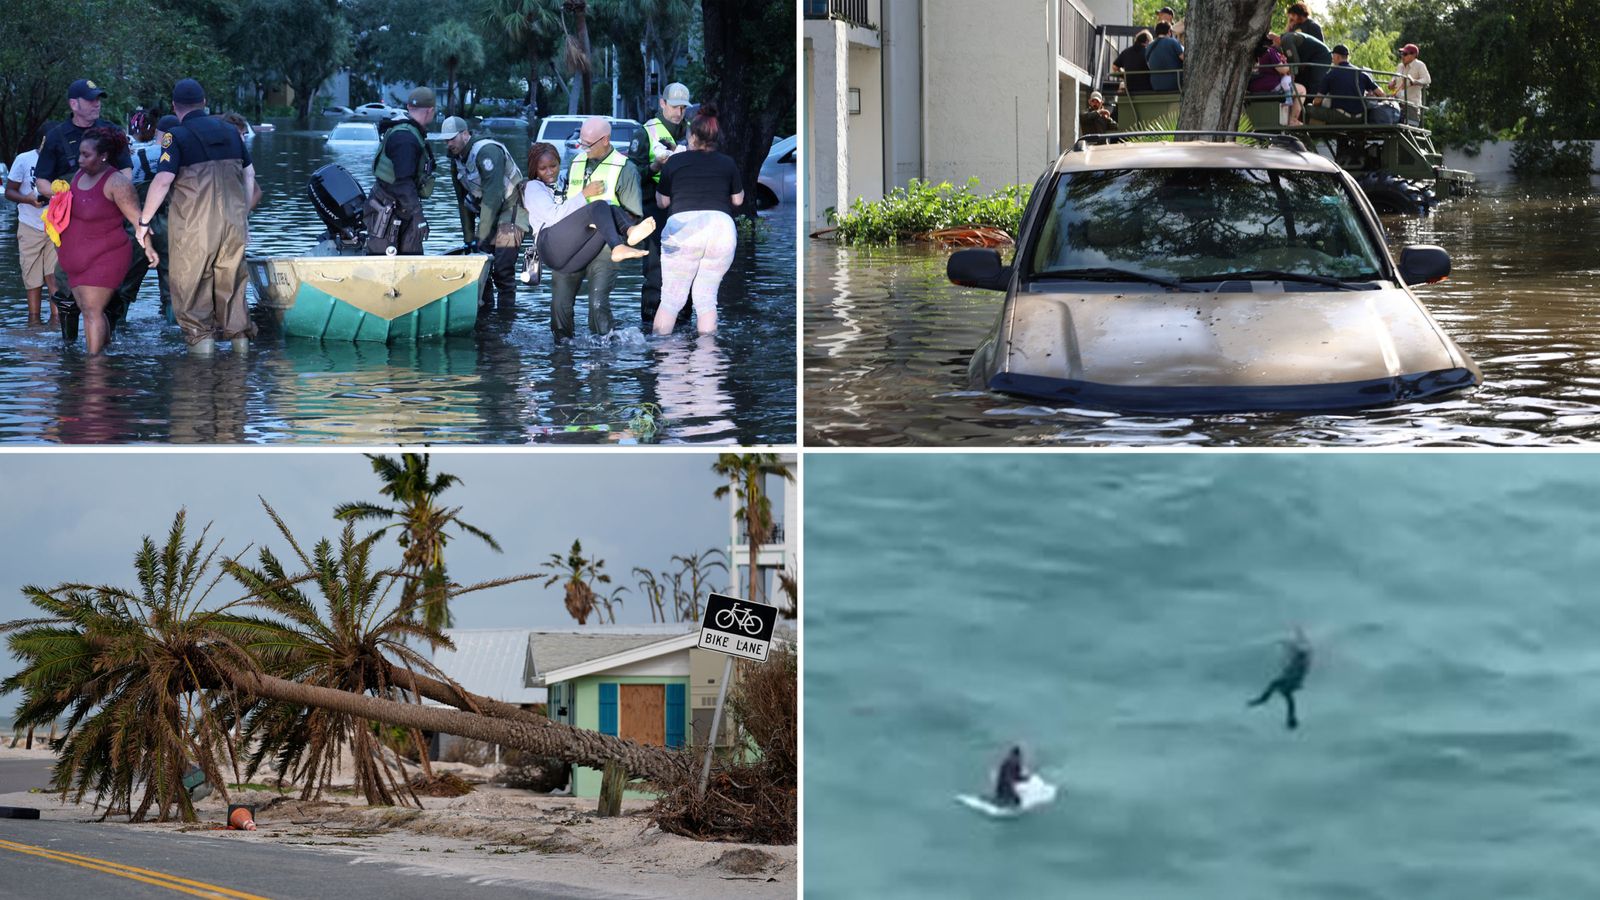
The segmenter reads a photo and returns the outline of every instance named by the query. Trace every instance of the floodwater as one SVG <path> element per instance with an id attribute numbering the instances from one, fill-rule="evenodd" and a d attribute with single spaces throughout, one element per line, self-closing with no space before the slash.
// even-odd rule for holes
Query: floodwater
<path id="1" fill-rule="evenodd" d="M 1450 280 L 1416 289 L 1420 298 L 1458 344 L 1481 365 L 1485 383 L 1475 391 L 1359 412 L 1190 416 L 1125 416 L 1104 411 L 1055 407 L 968 387 L 967 362 L 994 324 L 1001 304 L 998 293 L 953 287 L 944 277 L 947 253 L 916 246 L 856 249 L 821 240 L 808 241 L 805 268 L 806 442 L 815 445 L 973 445 L 1538 446 L 1592 441 L 1600 436 L 1600 264 L 1595 263 L 1594 236 L 1600 233 L 1600 183 L 1485 183 L 1476 196 L 1449 201 L 1426 219 L 1391 217 L 1385 222 L 1391 249 L 1422 242 L 1441 245 L 1453 256 Z"/>
<path id="2" fill-rule="evenodd" d="M 482 317 L 476 335 L 408 346 L 323 342 L 284 337 L 264 314 L 255 316 L 262 333 L 246 361 L 234 360 L 225 348 L 212 360 L 189 359 L 177 330 L 159 317 L 155 273 L 150 274 L 124 328 L 103 360 L 88 360 L 79 349 L 64 351 L 58 330 L 28 330 L 15 246 L 16 207 L 6 202 L 0 212 L 0 442 L 345 443 L 595 443 L 622 442 L 781 444 L 796 442 L 795 210 L 782 208 L 762 215 L 764 238 L 757 247 L 745 240 L 720 294 L 718 335 L 647 337 L 639 331 L 639 264 L 625 264 L 611 298 L 618 331 L 598 342 L 587 335 L 585 294 L 578 297 L 578 339 L 558 346 L 549 332 L 549 278 L 536 287 L 520 285 L 516 310 Z M 298 131 L 280 122 L 281 132 L 256 137 L 251 147 L 265 199 L 251 219 L 252 255 L 289 255 L 308 252 L 323 227 L 305 196 L 309 175 L 323 163 L 339 162 L 367 186 L 375 144 L 327 145 L 322 131 Z M 460 226 L 445 166 L 445 178 L 427 203 L 431 232 L 426 252 L 439 254 L 461 244 Z M 526 153 L 526 137 L 495 133 L 519 158 Z M 654 433 L 640 422 L 658 404 L 662 417 Z"/>
<path id="3" fill-rule="evenodd" d="M 1587 457 L 1564 454 L 1379 455 L 1089 454 L 1063 460 L 1035 455 L 825 454 L 806 461 L 806 896 L 819 898 L 1078 897 L 1118 900 L 1589 897 L 1600 895 L 1600 869 L 1593 865 L 1600 736 L 1592 683 L 1600 664 L 1593 574 L 1600 566 L 1600 470 Z M 1060 792 L 1054 804 L 1008 821 L 986 818 L 954 802 L 956 793 L 986 794 L 999 761 L 1013 742 Z M 1246 708 L 1279 669 L 1280 646 L 1298 624 L 1313 645 L 1313 663 L 1298 698 L 1300 729 L 1286 730 L 1282 703 Z"/>

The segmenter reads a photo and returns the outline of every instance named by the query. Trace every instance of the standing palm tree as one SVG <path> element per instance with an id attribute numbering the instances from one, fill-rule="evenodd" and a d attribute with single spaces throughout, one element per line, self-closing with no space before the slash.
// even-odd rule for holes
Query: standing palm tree
<path id="1" fill-rule="evenodd" d="M 494 537 L 459 518 L 461 507 L 446 508 L 438 505 L 439 495 L 462 480 L 446 472 L 430 477 L 428 455 L 405 453 L 399 461 L 383 455 L 367 455 L 383 484 L 380 491 L 397 505 L 393 508 L 362 502 L 340 504 L 335 510 L 335 518 L 350 522 L 369 520 L 388 521 L 377 533 L 398 530 L 398 543 L 403 550 L 402 569 L 413 577 L 404 584 L 400 604 L 402 616 L 411 617 L 420 606 L 424 623 L 430 631 L 439 631 L 454 625 L 448 606 L 448 579 L 444 551 L 450 537 L 446 530 L 453 526 L 460 532 L 476 537 L 497 552 L 503 552 Z"/>
<path id="2" fill-rule="evenodd" d="M 713 548 L 697 553 L 672 556 L 672 560 L 681 564 L 681 574 L 688 576 L 690 581 L 688 621 L 699 621 L 700 617 L 698 598 L 703 595 L 702 590 L 715 570 L 721 569 L 725 574 L 728 570 L 725 551 Z"/>
<path id="3" fill-rule="evenodd" d="M 586 624 L 589 617 L 595 612 L 598 596 L 593 588 L 593 584 L 610 584 L 611 577 L 603 571 L 605 563 L 602 559 L 584 558 L 580 540 L 575 539 L 571 548 L 565 556 L 554 552 L 541 567 L 551 570 L 552 574 L 544 577 L 547 588 L 565 580 L 565 603 L 567 611 L 575 618 L 580 626 Z"/>
<path id="4" fill-rule="evenodd" d="M 568 35 L 567 56 L 569 70 L 576 69 L 581 75 L 582 92 L 576 112 L 589 113 L 592 97 L 592 55 L 587 20 L 587 0 L 564 0 L 563 7 L 565 12 L 573 14 L 575 21 L 575 35 Z"/>
<path id="5" fill-rule="evenodd" d="M 718 499 L 725 499 L 732 492 L 741 504 L 734 514 L 744 521 L 748 552 L 748 601 L 762 602 L 757 564 L 760 546 L 770 538 L 774 526 L 770 501 L 766 494 L 764 485 L 767 477 L 776 476 L 790 482 L 794 482 L 794 475 L 777 454 L 763 453 L 734 454 L 724 452 L 712 466 L 716 474 L 729 480 L 729 484 L 718 487 L 713 494 Z"/>
<path id="6" fill-rule="evenodd" d="M 641 592 L 645 595 L 646 601 L 652 615 L 652 622 L 667 622 L 664 606 L 664 597 L 666 586 L 653 571 L 642 567 L 634 567 L 631 571 L 639 579 L 636 583 Z"/>
<path id="7" fill-rule="evenodd" d="M 457 75 L 460 70 L 475 71 L 484 65 L 485 54 L 482 40 L 471 26 L 460 20 L 451 19 L 436 23 L 428 33 L 423 48 L 423 58 L 432 68 L 445 70 L 447 80 L 446 105 L 453 105 L 457 116 L 463 112 L 463 97 L 456 95 Z"/>

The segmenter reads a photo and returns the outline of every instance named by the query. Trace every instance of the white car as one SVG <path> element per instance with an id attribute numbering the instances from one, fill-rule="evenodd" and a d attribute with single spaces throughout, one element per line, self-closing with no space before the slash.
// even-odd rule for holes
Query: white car
<path id="1" fill-rule="evenodd" d="M 775 141 L 760 170 L 756 195 L 757 209 L 767 209 L 780 204 L 793 204 L 795 200 L 796 180 L 797 135 Z"/>
<path id="2" fill-rule="evenodd" d="M 322 115 L 329 118 L 347 118 L 352 114 L 352 110 L 348 107 L 337 105 L 330 105 L 323 110 Z"/>
<path id="3" fill-rule="evenodd" d="M 387 119 L 404 117 L 406 114 L 405 110 L 389 106 L 383 103 L 368 103 L 357 107 L 350 112 L 350 119 L 374 122 L 382 121 Z"/>
<path id="4" fill-rule="evenodd" d="M 329 134 L 326 139 L 326 143 L 333 144 L 374 143 L 379 141 L 378 127 L 375 123 L 365 122 L 344 122 L 336 126 Z"/>
<path id="5" fill-rule="evenodd" d="M 561 179 L 564 180 L 572 159 L 576 155 L 579 132 L 583 121 L 589 117 L 576 115 L 548 116 L 541 120 L 536 141 L 547 142 L 557 147 L 561 153 Z M 612 127 L 611 142 L 618 151 L 627 155 L 633 141 L 643 128 L 639 123 L 631 119 L 609 118 Z"/>

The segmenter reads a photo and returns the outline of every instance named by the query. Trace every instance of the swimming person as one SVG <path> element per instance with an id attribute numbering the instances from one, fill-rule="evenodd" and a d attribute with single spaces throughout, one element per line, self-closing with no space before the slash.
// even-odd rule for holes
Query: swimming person
<path id="1" fill-rule="evenodd" d="M 1028 777 L 1024 770 L 1021 746 L 1013 746 L 999 768 L 995 793 L 995 801 L 998 806 L 1015 807 L 1020 805 L 1021 800 L 1014 787 L 1019 783 L 1026 781 Z"/>
<path id="2" fill-rule="evenodd" d="M 1279 674 L 1266 688 L 1261 695 L 1248 703 L 1252 708 L 1268 701 L 1274 693 L 1281 693 L 1287 705 L 1286 728 L 1297 729 L 1298 723 L 1293 693 L 1301 688 L 1311 661 L 1311 647 L 1302 630 L 1297 626 L 1294 639 L 1282 642 L 1287 652 L 1284 664 Z"/>

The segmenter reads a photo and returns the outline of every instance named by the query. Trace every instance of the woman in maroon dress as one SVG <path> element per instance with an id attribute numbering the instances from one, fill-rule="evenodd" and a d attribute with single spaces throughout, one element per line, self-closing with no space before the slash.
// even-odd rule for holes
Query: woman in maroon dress
<path id="1" fill-rule="evenodd" d="M 79 170 L 72 180 L 70 221 L 61 236 L 58 260 L 67 274 L 72 294 L 81 311 L 88 353 L 97 354 L 104 350 L 108 332 L 104 311 L 131 264 L 132 245 L 121 225 L 124 220 L 136 226 L 140 211 L 132 181 L 109 163 L 127 149 L 127 138 L 116 128 L 98 127 L 85 132 L 79 145 Z M 148 246 L 143 249 L 152 266 L 159 262 L 156 253 Z"/>

